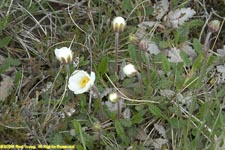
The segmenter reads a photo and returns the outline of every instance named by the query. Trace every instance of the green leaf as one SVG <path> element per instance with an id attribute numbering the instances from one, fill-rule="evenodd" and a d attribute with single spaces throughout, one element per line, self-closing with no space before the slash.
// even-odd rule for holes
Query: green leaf
<path id="1" fill-rule="evenodd" d="M 195 58 L 192 68 L 193 72 L 194 72 L 201 68 L 203 64 L 202 63 L 204 58 L 203 55 L 199 55 L 197 56 L 199 57 Z"/>
<path id="2" fill-rule="evenodd" d="M 172 128 L 180 129 L 185 127 L 186 122 L 184 120 L 176 118 L 172 118 L 168 120 Z"/>
<path id="3" fill-rule="evenodd" d="M 8 16 L 5 16 L 1 18 L 0 21 L 0 34 L 2 31 L 6 26 L 8 18 Z"/>
<path id="4" fill-rule="evenodd" d="M 164 114 L 163 116 L 162 111 L 155 105 L 150 103 L 148 104 L 150 112 L 154 115 L 160 118 L 160 117 L 164 117 Z"/>
<path id="5" fill-rule="evenodd" d="M 71 121 L 73 122 L 73 124 L 75 131 L 76 135 L 78 132 L 80 134 L 80 138 L 83 146 L 83 149 L 86 150 L 86 146 L 83 135 L 80 123 L 76 120 Z"/>
<path id="6" fill-rule="evenodd" d="M 104 57 L 100 62 L 98 65 L 98 71 L 101 75 L 105 74 L 108 70 L 108 61 L 109 61 L 108 57 Z"/>
<path id="7" fill-rule="evenodd" d="M 9 64 L 11 66 L 18 66 L 22 63 L 17 59 L 9 58 L 6 58 L 5 63 Z"/>
<path id="8" fill-rule="evenodd" d="M 131 127 L 132 125 L 132 123 L 130 119 L 122 119 L 124 120 L 121 119 L 120 121 L 123 126 L 126 127 Z"/>
<path id="9" fill-rule="evenodd" d="M 1 39 L 0 40 L 0 48 L 2 48 L 8 45 L 12 39 L 12 37 L 10 36 L 6 36 L 8 37 L 5 37 Z"/>
<path id="10" fill-rule="evenodd" d="M 164 49 L 169 47 L 169 43 L 166 41 L 159 41 L 159 47 L 160 49 Z"/>
<path id="11" fill-rule="evenodd" d="M 192 64 L 188 56 L 184 51 L 180 51 L 180 55 L 183 60 L 183 61 L 186 66 L 190 66 Z"/>
<path id="12" fill-rule="evenodd" d="M 122 3 L 122 8 L 127 11 L 130 12 L 131 11 L 133 7 L 132 8 L 131 1 L 129 0 L 123 0 Z"/>
<path id="13" fill-rule="evenodd" d="M 53 145 L 58 145 L 63 144 L 63 138 L 61 134 L 57 133 L 55 134 L 54 134 L 51 140 L 52 140 L 51 143 Z"/>
<path id="14" fill-rule="evenodd" d="M 163 70 L 166 72 L 169 72 L 170 70 L 170 63 L 166 57 L 165 55 L 161 54 L 160 56 L 161 58 Z"/>
<path id="15" fill-rule="evenodd" d="M 121 124 L 117 119 L 114 124 L 115 124 L 115 128 L 118 135 L 127 146 L 129 142 L 129 141 L 126 135 L 125 134 L 124 130 Z"/>
<path id="16" fill-rule="evenodd" d="M 137 55 L 136 48 L 133 44 L 129 44 L 128 47 L 129 56 L 130 56 L 133 61 L 137 61 Z"/>
<path id="17" fill-rule="evenodd" d="M 146 112 L 146 110 L 142 110 L 144 111 L 141 111 L 132 116 L 131 120 L 133 124 L 137 123 L 141 123 L 144 119 L 143 117 Z"/>
<path id="18" fill-rule="evenodd" d="M 188 26 L 190 28 L 202 27 L 202 26 L 204 23 L 204 21 L 199 19 L 195 19 L 191 20 L 187 22 L 184 23 L 184 26 Z"/>
<path id="19" fill-rule="evenodd" d="M 12 66 L 16 66 L 20 65 L 20 61 L 17 59 L 10 58 L 6 58 L 4 62 L 0 67 L 0 74 L 5 72 L 8 68 Z"/>
<path id="20" fill-rule="evenodd" d="M 193 40 L 193 44 L 194 48 L 198 54 L 202 55 L 203 53 L 202 45 L 198 39 L 194 38 Z"/>

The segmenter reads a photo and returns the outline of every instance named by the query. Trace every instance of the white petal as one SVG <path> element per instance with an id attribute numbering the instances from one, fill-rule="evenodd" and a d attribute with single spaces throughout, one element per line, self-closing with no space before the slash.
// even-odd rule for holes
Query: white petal
<path id="1" fill-rule="evenodd" d="M 90 76 L 91 80 L 91 82 L 94 86 L 94 82 L 96 77 L 94 72 L 91 72 Z"/>
<path id="2" fill-rule="evenodd" d="M 72 59 L 73 54 L 70 48 L 64 47 L 63 47 L 59 49 L 57 48 L 56 47 L 55 52 L 56 58 L 60 60 L 61 62 L 62 60 L 60 59 L 64 58 L 64 60 L 68 61 L 68 58 Z"/>
<path id="3" fill-rule="evenodd" d="M 134 65 L 133 64 L 129 64 L 127 65 L 123 68 L 123 70 L 124 74 L 128 76 L 129 77 L 131 77 L 137 73 L 137 71 Z"/>
<path id="4" fill-rule="evenodd" d="M 76 94 L 80 94 L 86 92 L 93 86 L 95 78 L 95 75 L 92 71 L 91 76 L 91 78 L 88 73 L 82 70 L 75 70 L 69 79 L 69 81 L 68 88 Z M 82 87 L 81 85 L 81 81 L 82 81 L 84 77 L 90 78 L 88 79 L 90 80 L 86 83 L 85 87 Z"/>
<path id="5" fill-rule="evenodd" d="M 121 24 L 125 25 L 126 23 L 126 22 L 123 17 L 122 17 L 118 16 L 120 17 L 115 17 L 113 20 L 113 24 Z"/>

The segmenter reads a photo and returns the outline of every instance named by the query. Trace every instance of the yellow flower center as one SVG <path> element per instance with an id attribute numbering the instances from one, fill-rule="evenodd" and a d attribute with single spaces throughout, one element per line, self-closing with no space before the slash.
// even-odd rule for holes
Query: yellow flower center
<path id="1" fill-rule="evenodd" d="M 84 88 L 89 81 L 90 79 L 89 78 L 85 76 L 85 77 L 82 78 L 80 82 L 81 89 L 82 88 Z"/>

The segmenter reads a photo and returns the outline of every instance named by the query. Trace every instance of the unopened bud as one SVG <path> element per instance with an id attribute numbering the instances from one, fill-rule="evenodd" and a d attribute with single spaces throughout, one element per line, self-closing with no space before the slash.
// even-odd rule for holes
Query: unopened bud
<path id="1" fill-rule="evenodd" d="M 114 32 L 119 32 L 117 33 L 123 32 L 126 26 L 126 22 L 123 17 L 115 17 L 113 20 L 112 24 Z"/>
<path id="2" fill-rule="evenodd" d="M 108 98 L 109 98 L 110 101 L 114 103 L 116 103 L 120 98 L 120 97 L 117 92 L 112 92 L 114 93 L 110 93 Z"/>
<path id="3" fill-rule="evenodd" d="M 138 72 L 133 64 L 129 64 L 125 66 L 124 65 L 123 71 L 126 76 L 130 77 L 135 76 Z"/>
<path id="4" fill-rule="evenodd" d="M 101 124 L 99 122 L 95 122 L 93 125 L 93 129 L 96 130 L 100 130 L 101 128 Z"/>
<path id="5" fill-rule="evenodd" d="M 213 20 L 209 22 L 208 27 L 211 33 L 212 32 L 218 32 L 218 31 L 220 27 L 220 21 L 218 20 Z"/>
<path id="6" fill-rule="evenodd" d="M 146 51 L 147 51 L 148 48 L 148 44 L 147 40 L 144 39 L 140 41 L 139 46 L 139 50 Z"/>
<path id="7" fill-rule="evenodd" d="M 129 37 L 129 41 L 131 41 L 134 45 L 138 45 L 140 41 L 136 35 L 132 34 L 130 34 Z"/>

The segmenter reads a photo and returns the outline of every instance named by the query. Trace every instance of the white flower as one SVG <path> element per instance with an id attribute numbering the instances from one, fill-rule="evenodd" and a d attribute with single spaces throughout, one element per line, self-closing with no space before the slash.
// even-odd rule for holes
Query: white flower
<path id="1" fill-rule="evenodd" d="M 131 77 L 137 74 L 138 72 L 133 64 L 129 64 L 127 65 L 123 68 L 123 70 L 124 74 L 129 77 Z"/>
<path id="2" fill-rule="evenodd" d="M 119 96 L 117 92 L 112 92 L 114 93 L 110 93 L 108 98 L 109 98 L 110 101 L 114 103 L 118 101 L 120 97 Z"/>
<path id="3" fill-rule="evenodd" d="M 113 20 L 112 24 L 114 32 L 121 32 L 125 29 L 126 23 L 126 22 L 123 17 L 115 17 Z"/>
<path id="4" fill-rule="evenodd" d="M 67 63 L 71 62 L 73 58 L 73 54 L 70 48 L 64 47 L 63 47 L 59 49 L 56 48 L 55 51 L 56 58 L 62 62 L 63 63 Z"/>
<path id="5" fill-rule="evenodd" d="M 94 84 L 95 78 L 95 73 L 93 72 L 92 71 L 90 75 L 86 72 L 82 70 L 75 70 L 69 79 L 68 89 L 69 88 L 72 92 L 73 90 L 74 94 L 81 94 L 88 91 Z"/>

